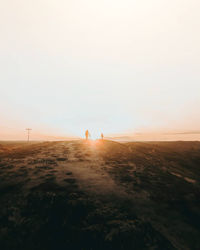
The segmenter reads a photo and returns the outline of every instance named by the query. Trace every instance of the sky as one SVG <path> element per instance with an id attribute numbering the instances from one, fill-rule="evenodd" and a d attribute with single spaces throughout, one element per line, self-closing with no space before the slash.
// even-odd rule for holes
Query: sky
<path id="1" fill-rule="evenodd" d="M 113 135 L 124 135 L 133 136 L 137 133 L 149 134 L 162 133 L 175 136 L 180 139 L 200 139 L 200 17 L 199 13 L 200 5 L 200 0 L 103 0 L 99 1 L 95 0 L 0 0 L 0 139 L 24 139 L 26 135 L 25 127 L 32 128 L 32 138 L 43 138 L 43 136 L 55 136 L 59 138 L 67 136 L 84 136 L 84 131 L 88 128 L 94 138 L 98 137 L 101 132 L 108 136 Z"/>

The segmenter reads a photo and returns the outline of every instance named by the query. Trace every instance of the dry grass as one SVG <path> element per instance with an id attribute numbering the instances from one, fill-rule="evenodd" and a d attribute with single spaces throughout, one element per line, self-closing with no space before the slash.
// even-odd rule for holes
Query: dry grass
<path id="1" fill-rule="evenodd" d="M 0 143 L 0 249 L 35 249 L 42 250 L 49 249 L 103 249 L 200 249 L 200 184 L 200 142 L 178 142 L 120 143 L 109 141 L 86 142 L 82 141 L 75 141 L 71 142 L 56 142 L 24 143 L 20 142 Z"/>

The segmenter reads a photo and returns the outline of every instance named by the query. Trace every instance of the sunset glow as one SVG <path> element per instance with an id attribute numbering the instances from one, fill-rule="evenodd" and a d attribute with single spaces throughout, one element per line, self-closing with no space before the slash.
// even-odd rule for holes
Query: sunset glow
<path id="1" fill-rule="evenodd" d="M 86 128 L 91 132 L 91 139 L 99 139 L 102 131 L 107 136 L 130 136 L 134 139 L 142 140 L 154 138 L 183 139 L 200 139 L 200 34 L 199 30 L 200 22 L 199 10 L 200 2 L 196 0 L 187 1 L 179 0 L 162 1 L 158 0 L 124 1 L 116 1 L 110 0 L 104 1 L 85 0 L 68 1 L 26 0 L 9 0 L 1 2 L 0 15 L 1 26 L 0 67 L 1 71 L 0 78 L 0 140 L 13 139 L 26 139 L 26 133 L 25 128 L 32 127 L 31 139 L 61 139 L 74 137 L 83 138 Z"/>

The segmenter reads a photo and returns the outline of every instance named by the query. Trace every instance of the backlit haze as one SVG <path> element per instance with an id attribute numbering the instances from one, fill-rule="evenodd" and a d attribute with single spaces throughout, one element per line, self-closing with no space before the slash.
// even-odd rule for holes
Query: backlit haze
<path id="1" fill-rule="evenodd" d="M 0 140 L 13 139 L 26 140 L 26 133 L 25 128 L 29 127 L 33 129 L 31 133 L 31 139 L 63 139 L 74 136 L 83 137 L 87 128 L 94 139 L 102 132 L 109 138 L 117 137 L 122 140 L 200 140 L 200 14 L 200 0 L 119 0 L 87 0 L 83 1 L 79 0 L 7 0 L 0 3 Z"/>

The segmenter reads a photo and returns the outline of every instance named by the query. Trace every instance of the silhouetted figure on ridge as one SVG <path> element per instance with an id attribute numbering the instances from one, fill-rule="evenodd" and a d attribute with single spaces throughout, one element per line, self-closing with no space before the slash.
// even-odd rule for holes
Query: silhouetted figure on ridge
<path id="1" fill-rule="evenodd" d="M 104 137 L 103 133 L 101 133 L 101 134 L 101 138 L 103 141 Z"/>
<path id="2" fill-rule="evenodd" d="M 86 140 L 88 140 L 88 139 L 90 135 L 89 131 L 87 129 L 85 133 Z"/>

